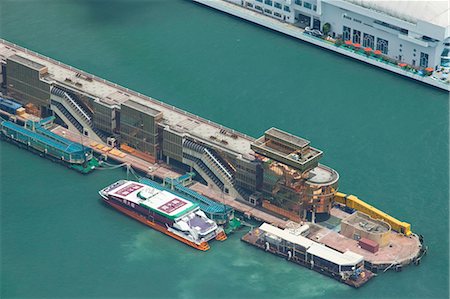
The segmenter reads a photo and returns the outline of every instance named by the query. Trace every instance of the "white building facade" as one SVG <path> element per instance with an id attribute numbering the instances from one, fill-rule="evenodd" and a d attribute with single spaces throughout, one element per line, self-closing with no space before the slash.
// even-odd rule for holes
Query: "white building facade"
<path id="1" fill-rule="evenodd" d="M 406 63 L 412 66 L 424 68 L 431 67 L 435 69 L 441 67 L 450 68 L 450 39 L 449 6 L 447 1 L 387 1 L 365 0 L 227 0 L 227 1 L 276 19 L 303 28 L 308 27 L 315 29 L 323 30 L 323 25 L 328 23 L 329 35 L 335 38 L 340 38 L 380 51 L 385 55 L 400 62 Z"/>

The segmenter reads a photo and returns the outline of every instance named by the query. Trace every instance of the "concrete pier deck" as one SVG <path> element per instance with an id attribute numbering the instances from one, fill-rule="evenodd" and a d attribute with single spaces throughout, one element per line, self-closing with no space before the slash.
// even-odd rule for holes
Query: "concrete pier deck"
<path id="1" fill-rule="evenodd" d="M 240 212 L 251 218 L 268 223 L 281 228 L 286 228 L 288 221 L 280 218 L 268 213 L 238 201 L 234 198 L 226 194 L 220 193 L 217 192 L 200 183 L 196 183 L 189 188 L 213 200 L 230 206 L 234 208 L 235 210 Z"/>
<path id="2" fill-rule="evenodd" d="M 322 225 L 315 224 L 315 229 L 311 229 L 311 234 L 307 236 L 310 239 L 328 246 L 329 247 L 342 252 L 349 250 L 363 256 L 365 260 L 381 270 L 387 268 L 392 264 L 397 265 L 407 265 L 413 262 L 416 257 L 420 255 L 421 251 L 422 245 L 417 235 L 413 234 L 408 237 L 393 231 L 390 232 L 390 244 L 384 247 L 380 247 L 378 252 L 372 253 L 360 247 L 357 240 L 348 238 L 333 230 L 322 226 Z M 333 208 L 331 211 L 331 215 L 341 220 L 351 215 L 337 208 Z"/>
<path id="3" fill-rule="evenodd" d="M 145 175 L 152 178 L 156 177 L 162 179 L 167 177 L 171 178 L 175 178 L 181 176 L 182 174 L 172 169 L 166 165 L 154 164 L 138 158 L 132 155 L 124 153 L 116 149 L 114 153 L 121 153 L 125 155 L 121 157 L 117 155 L 111 153 L 112 148 L 105 147 L 101 149 L 91 146 L 95 141 L 86 137 L 81 137 L 79 133 L 75 133 L 68 130 L 60 126 L 58 126 L 51 131 L 72 141 L 76 142 L 81 143 L 85 146 L 93 149 L 96 153 L 104 155 L 110 160 L 115 161 L 119 163 L 126 163 L 131 165 L 133 169 L 139 170 L 141 172 L 147 174 Z"/>
<path id="4" fill-rule="evenodd" d="M 363 249 L 358 245 L 358 241 L 348 238 L 336 232 L 324 229 L 317 232 L 318 235 L 323 234 L 317 241 L 339 251 L 344 252 L 348 250 L 364 256 L 365 260 L 374 265 L 377 265 L 380 269 L 384 269 L 394 263 L 395 264 L 406 265 L 411 263 L 420 253 L 421 246 L 417 236 L 413 234 L 409 237 L 403 236 L 395 232 L 391 232 L 390 243 L 388 246 L 382 247 L 375 254 Z"/>

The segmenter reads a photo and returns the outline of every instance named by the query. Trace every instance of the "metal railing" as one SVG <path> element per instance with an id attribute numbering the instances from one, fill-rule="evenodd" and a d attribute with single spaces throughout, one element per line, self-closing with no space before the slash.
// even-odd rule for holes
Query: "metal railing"
<path id="1" fill-rule="evenodd" d="M 120 90 L 127 93 L 151 102 L 157 105 L 159 105 L 165 108 L 178 113 L 183 114 L 191 118 L 202 122 L 215 127 L 219 129 L 223 129 L 228 131 L 250 141 L 254 141 L 254 138 L 245 134 L 230 128 L 224 126 L 203 118 L 199 116 L 163 102 L 150 97 L 117 84 L 96 76 L 81 70 L 55 60 L 46 56 L 42 55 L 38 53 L 15 44 L 4 39 L 0 39 L 0 41 L 6 45 L 15 49 L 37 57 L 44 60 L 80 74 L 91 78 L 96 81 L 100 82 L 109 86 Z M 92 95 L 93 97 L 97 97 L 96 95 Z"/>

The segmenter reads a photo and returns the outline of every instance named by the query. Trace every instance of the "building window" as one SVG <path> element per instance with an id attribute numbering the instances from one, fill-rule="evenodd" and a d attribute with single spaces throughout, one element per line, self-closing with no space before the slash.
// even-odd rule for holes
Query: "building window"
<path id="1" fill-rule="evenodd" d="M 274 15 L 281 18 L 283 16 L 279 13 L 275 12 Z"/>
<path id="2" fill-rule="evenodd" d="M 351 28 L 344 26 L 343 29 L 343 37 L 344 41 L 349 40 L 350 40 L 351 32 Z"/>
<path id="3" fill-rule="evenodd" d="M 272 14 L 272 11 L 268 9 L 265 9 L 264 12 L 268 14 Z"/>
<path id="4" fill-rule="evenodd" d="M 450 67 L 450 49 L 445 47 L 441 54 L 441 66 L 446 67 Z"/>
<path id="5" fill-rule="evenodd" d="M 420 66 L 425 68 L 428 67 L 428 54 L 421 52 L 420 55 Z"/>
<path id="6" fill-rule="evenodd" d="M 313 5 L 313 10 L 316 11 L 317 11 L 317 5 Z"/>
<path id="7" fill-rule="evenodd" d="M 388 54 L 388 41 L 380 38 L 377 38 L 377 45 L 376 50 L 380 50 L 383 54 Z"/>
<path id="8" fill-rule="evenodd" d="M 374 23 L 391 29 L 398 31 L 404 34 L 408 34 L 408 30 L 404 29 L 394 25 L 390 24 L 377 20 L 375 20 Z"/>
<path id="9" fill-rule="evenodd" d="M 353 30 L 353 43 L 360 43 L 361 41 L 361 31 L 355 30 Z"/>
<path id="10" fill-rule="evenodd" d="M 262 11 L 262 7 L 257 5 L 256 4 L 255 9 Z"/>
<path id="11" fill-rule="evenodd" d="M 312 4 L 308 2 L 304 2 L 304 7 L 308 9 L 312 9 Z"/>
<path id="12" fill-rule="evenodd" d="M 284 6 L 284 11 L 289 12 L 290 12 L 290 7 L 288 6 Z"/>
<path id="13" fill-rule="evenodd" d="M 364 33 L 363 38 L 363 47 L 369 47 L 373 49 L 374 47 L 374 39 L 375 39 L 373 35 L 368 34 Z"/>
<path id="14" fill-rule="evenodd" d="M 302 5 L 302 1 L 300 0 L 295 0 L 295 4 L 296 4 L 300 6 Z"/>
<path id="15" fill-rule="evenodd" d="M 247 6 L 252 8 L 253 6 L 253 4 L 248 2 L 247 1 Z"/>
<path id="16" fill-rule="evenodd" d="M 268 5 L 272 6 L 272 2 L 273 4 L 272 0 L 265 0 L 265 4 Z"/>
<path id="17" fill-rule="evenodd" d="M 255 0 L 258 2 L 262 3 L 264 1 L 260 0 Z"/>
<path id="18" fill-rule="evenodd" d="M 275 1 L 274 7 L 280 9 L 282 9 L 282 5 L 280 3 L 276 2 Z"/>

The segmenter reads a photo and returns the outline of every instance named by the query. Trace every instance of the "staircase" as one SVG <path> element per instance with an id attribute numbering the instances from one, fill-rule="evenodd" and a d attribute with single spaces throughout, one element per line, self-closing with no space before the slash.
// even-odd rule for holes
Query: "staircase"
<path id="1" fill-rule="evenodd" d="M 232 173 L 225 165 L 221 160 L 219 157 L 214 154 L 213 154 L 211 150 L 205 148 L 204 151 L 205 155 L 202 157 L 204 157 L 203 162 L 207 162 L 204 164 L 207 164 L 213 167 L 216 171 L 216 172 L 220 173 L 221 177 L 227 181 L 230 185 L 234 185 L 234 178 Z"/>
<path id="2" fill-rule="evenodd" d="M 97 141 L 103 142 L 102 138 L 103 139 L 107 138 L 97 129 L 93 127 L 92 118 L 88 112 L 77 102 L 79 101 L 76 97 L 61 89 L 55 86 L 52 86 L 51 91 L 51 102 L 52 108 L 69 127 L 70 130 L 72 126 L 77 130 L 82 133 L 87 132 L 88 137 Z"/>
<path id="3" fill-rule="evenodd" d="M 57 113 L 63 121 L 68 125 L 69 125 L 66 120 L 67 119 L 80 133 L 83 133 L 83 127 L 68 111 L 62 104 L 56 101 L 52 100 L 51 101 L 51 105 L 56 107 L 64 116 L 63 118 L 59 113 Z M 54 111 L 57 109 L 51 109 Z M 65 120 L 64 117 L 67 118 Z"/>
<path id="4" fill-rule="evenodd" d="M 192 161 L 193 167 L 208 183 L 210 185 L 216 186 L 220 192 L 224 192 L 227 188 L 229 194 L 233 196 L 239 197 L 243 196 L 238 192 L 234 184 L 234 172 L 228 164 L 212 149 L 186 139 L 183 144 L 183 158 Z"/>
<path id="5" fill-rule="evenodd" d="M 218 187 L 220 191 L 223 191 L 225 186 L 222 182 L 206 165 L 202 160 L 191 155 L 185 153 L 184 152 L 183 157 L 194 162 L 193 168 L 208 182 L 208 177 L 211 182 L 212 182 Z M 205 178 L 205 174 L 206 176 L 207 178 Z"/>

